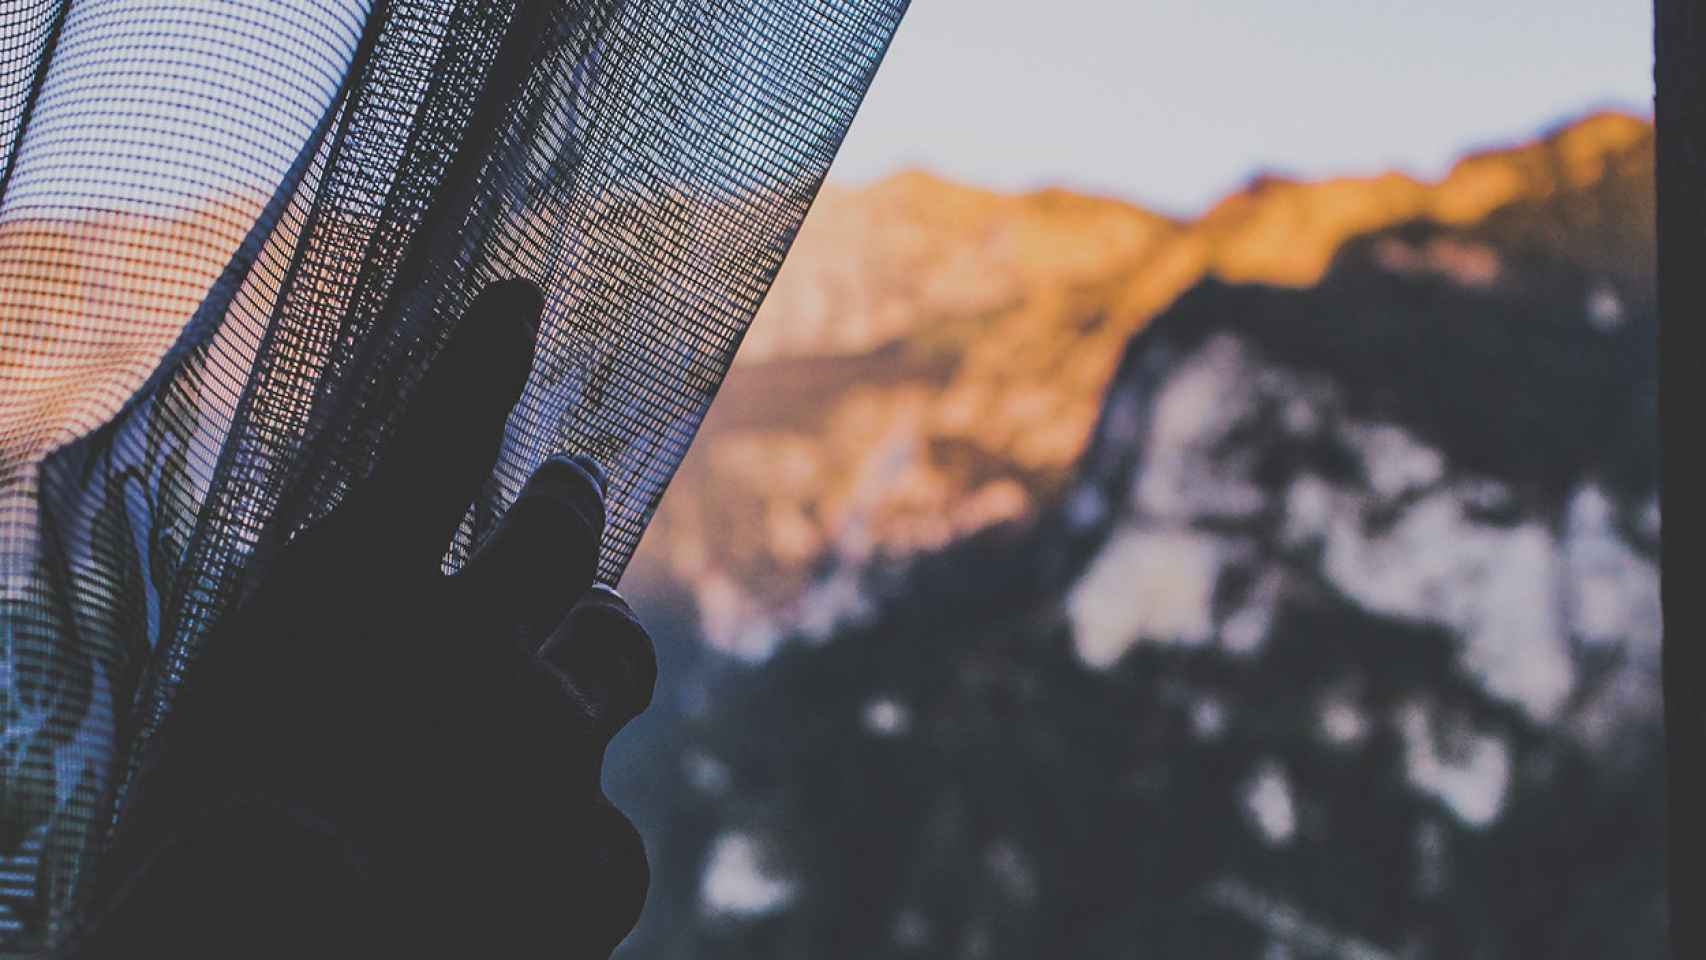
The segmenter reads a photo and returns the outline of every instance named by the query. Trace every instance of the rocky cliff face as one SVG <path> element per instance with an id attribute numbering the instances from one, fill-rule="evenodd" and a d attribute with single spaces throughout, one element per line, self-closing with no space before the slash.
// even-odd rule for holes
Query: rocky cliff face
<path id="1" fill-rule="evenodd" d="M 1130 337 L 1192 287 L 1209 280 L 1310 290 L 1352 239 L 1379 237 L 1362 257 L 1379 276 L 1433 276 L 1468 289 L 1494 289 L 1526 281 L 1509 261 L 1533 252 L 1561 257 L 1592 282 L 1583 304 L 1608 313 L 1651 283 L 1651 129 L 1635 117 L 1601 113 L 1530 144 L 1471 156 L 1435 185 L 1396 175 L 1302 183 L 1262 177 L 1194 222 L 1180 223 L 1122 203 L 1055 190 L 1020 196 L 996 195 L 912 172 L 858 191 L 827 189 L 811 215 L 636 563 L 630 582 L 668 580 L 692 585 L 709 641 L 737 654 L 760 657 L 790 630 L 825 634 L 865 605 L 850 583 L 868 565 L 931 550 L 989 526 L 1027 517 L 1060 493 L 1086 443 L 1120 355 Z M 1436 236 L 1390 229 L 1414 221 L 1451 229 Z"/>
<path id="2" fill-rule="evenodd" d="M 736 376 L 653 540 L 660 584 L 671 578 L 718 646 L 771 656 L 749 668 L 665 638 L 664 673 L 680 681 L 624 745 L 612 792 L 632 791 L 659 878 L 629 956 L 854 957 L 1660 957 L 1664 948 L 1654 257 L 1650 130 L 1628 117 L 1596 117 L 1523 148 L 1473 157 L 1434 187 L 1392 178 L 1319 184 L 1259 183 L 1192 225 L 1061 194 L 999 199 L 906 177 L 871 192 L 919 190 L 908 211 L 946 193 L 940 229 L 964 229 L 958 247 L 931 247 L 929 211 L 898 227 L 867 208 L 852 235 L 889 228 L 914 246 L 815 250 L 795 275 L 854 276 L 877 258 L 896 258 L 894 286 L 830 298 L 885 318 L 856 331 L 770 340 Z"/>

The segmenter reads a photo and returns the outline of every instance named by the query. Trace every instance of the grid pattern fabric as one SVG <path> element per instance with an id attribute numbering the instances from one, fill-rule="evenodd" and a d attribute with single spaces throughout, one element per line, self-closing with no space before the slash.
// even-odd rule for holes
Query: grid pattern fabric
<path id="1" fill-rule="evenodd" d="M 539 349 L 492 475 L 444 557 L 453 570 L 549 454 L 590 453 L 606 468 L 611 485 L 600 578 L 615 583 L 686 449 L 829 167 L 908 0 L 280 0 L 262 4 L 200 0 L 13 0 L 0 8 L 0 721 L 0 945 L 15 955 L 50 948 L 75 920 L 88 875 L 121 819 L 127 783 L 208 631 L 252 589 L 276 547 L 331 508 L 374 463 L 434 353 L 483 284 L 524 275 L 548 291 Z"/>

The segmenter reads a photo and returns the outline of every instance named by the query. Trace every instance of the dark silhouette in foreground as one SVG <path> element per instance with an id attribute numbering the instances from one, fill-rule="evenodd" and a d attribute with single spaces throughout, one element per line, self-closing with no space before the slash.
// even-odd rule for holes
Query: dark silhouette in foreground
<path id="1" fill-rule="evenodd" d="M 554 457 L 535 473 L 502 523 L 454 577 L 440 573 L 442 552 L 497 457 L 506 418 L 527 379 L 542 297 L 527 281 L 488 286 L 438 357 L 379 466 L 328 518 L 285 545 L 265 583 L 211 641 L 169 717 L 101 873 L 78 957 L 202 956 L 607 956 L 636 921 L 649 884 L 645 852 L 630 822 L 604 798 L 599 782 L 606 743 L 650 701 L 657 668 L 650 641 L 621 597 L 592 583 L 604 521 L 602 477 L 591 460 Z"/>

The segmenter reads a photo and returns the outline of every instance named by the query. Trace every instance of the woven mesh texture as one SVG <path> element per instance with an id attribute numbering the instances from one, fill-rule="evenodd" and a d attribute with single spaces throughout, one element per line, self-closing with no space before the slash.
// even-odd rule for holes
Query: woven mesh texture
<path id="1" fill-rule="evenodd" d="M 600 578 L 615 583 L 706 410 L 830 163 L 906 6 L 906 0 L 288 0 L 263 4 L 176 0 L 12 0 L 0 7 L 0 704 L 0 943 L 14 953 L 51 946 L 77 914 L 80 891 L 118 817 L 141 744 L 154 732 L 209 629 L 251 589 L 277 545 L 328 510 L 370 469 L 433 354 L 479 289 L 493 279 L 525 275 L 549 293 L 538 353 L 494 471 L 444 559 L 452 570 L 546 457 L 561 450 L 597 457 L 612 481 Z"/>

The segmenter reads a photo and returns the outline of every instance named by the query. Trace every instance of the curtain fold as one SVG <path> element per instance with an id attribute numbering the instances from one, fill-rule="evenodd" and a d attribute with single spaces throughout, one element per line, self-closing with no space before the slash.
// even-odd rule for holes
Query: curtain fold
<path id="1" fill-rule="evenodd" d="M 0 944 L 18 954 L 50 947 L 76 913 L 81 886 L 122 813 L 126 785 L 209 629 L 251 589 L 278 545 L 330 509 L 373 464 L 435 350 L 483 284 L 512 275 L 532 278 L 548 292 L 538 355 L 492 474 L 444 558 L 453 570 L 544 458 L 559 450 L 594 455 L 612 480 L 600 579 L 617 582 L 809 207 L 906 7 L 906 0 L 294 0 L 257 4 L 178 0 L 68 0 L 13 4 L 0 15 L 0 640 Z"/>

